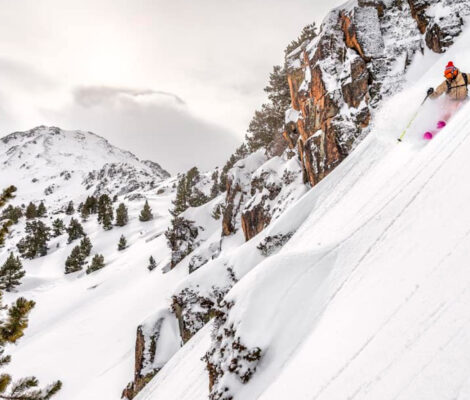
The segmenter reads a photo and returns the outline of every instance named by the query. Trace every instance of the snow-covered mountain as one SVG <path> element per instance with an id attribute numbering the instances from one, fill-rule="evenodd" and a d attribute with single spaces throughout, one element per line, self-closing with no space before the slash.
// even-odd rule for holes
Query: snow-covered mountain
<path id="1" fill-rule="evenodd" d="M 17 291 L 5 294 L 7 302 L 20 295 L 37 302 L 24 338 L 8 350 L 14 357 L 10 369 L 15 376 L 36 375 L 44 383 L 60 378 L 65 385 L 55 399 L 65 400 L 133 398 L 137 400 L 374 399 L 465 399 L 469 398 L 470 330 L 468 323 L 470 273 L 466 265 L 470 253 L 468 201 L 470 105 L 466 103 L 432 142 L 423 142 L 420 135 L 442 118 L 446 101 L 425 102 L 402 144 L 395 141 L 424 98 L 427 88 L 441 82 L 443 68 L 449 59 L 470 72 L 470 32 L 465 21 L 470 12 L 467 0 L 351 1 L 329 12 L 318 34 L 289 53 L 286 61 L 291 107 L 286 110 L 285 132 L 276 132 L 272 143 L 253 152 L 241 147 L 224 169 L 170 178 L 156 163 L 143 162 L 93 134 L 42 127 L 8 136 L 0 141 L 1 186 L 16 185 L 18 190 L 12 206 L 43 200 L 49 213 L 40 220 L 49 225 L 58 217 L 67 225 L 72 218 L 82 218 L 76 211 L 69 216 L 62 211 L 69 200 L 77 204 L 90 195 L 108 194 L 129 208 L 129 224 L 105 230 L 93 214 L 81 222 L 93 245 L 92 254 L 103 254 L 106 267 L 90 274 L 81 271 L 64 275 L 64 263 L 75 245 L 63 234 L 50 239 L 48 255 L 22 261 L 27 273 Z M 0 254 L 0 265 L 24 235 L 25 217 L 12 226 Z M 155 219 L 141 222 L 138 215 L 147 200 Z M 180 200 L 187 205 L 175 215 L 168 213 Z M 171 250 L 165 233 L 173 229 L 175 248 Z M 122 252 L 116 248 L 122 234 L 129 244 Z M 150 255 L 155 259 L 155 269 L 148 269 Z"/>
<path id="2" fill-rule="evenodd" d="M 19 189 L 18 196 L 26 201 L 43 199 L 47 198 L 56 201 L 75 200 L 78 195 L 105 193 L 112 195 L 122 195 L 129 194 L 137 190 L 147 190 L 155 187 L 161 180 L 169 177 L 168 173 L 156 163 L 149 161 L 141 161 L 133 154 L 113 146 L 105 139 L 90 132 L 78 131 L 66 131 L 56 127 L 40 126 L 25 132 L 16 132 L 0 139 L 0 163 L 2 170 L 0 177 L 0 185 L 4 187 L 14 181 Z"/>

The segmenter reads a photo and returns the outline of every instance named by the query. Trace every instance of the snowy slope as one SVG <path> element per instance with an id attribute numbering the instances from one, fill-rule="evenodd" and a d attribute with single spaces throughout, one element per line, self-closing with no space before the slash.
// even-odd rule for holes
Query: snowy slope
<path id="1" fill-rule="evenodd" d="M 227 386 L 235 399 L 441 399 L 467 399 L 470 394 L 470 329 L 468 311 L 470 304 L 470 271 L 467 266 L 470 253 L 470 192 L 467 183 L 470 172 L 470 104 L 465 105 L 443 131 L 430 143 L 420 140 L 424 128 L 432 128 L 439 118 L 444 102 L 436 102 L 425 107 L 403 143 L 398 145 L 396 139 L 420 102 L 427 88 L 440 82 L 443 68 L 449 59 L 470 70 L 469 29 L 445 55 L 426 54 L 413 60 L 405 90 L 388 101 L 375 116 L 372 132 L 336 170 L 283 214 L 265 233 L 297 231 L 279 253 L 266 259 L 256 253 L 257 237 L 231 254 L 209 263 L 196 272 L 192 278 L 195 282 L 204 273 L 222 275 L 221 264 L 233 266 L 239 281 L 225 299 L 235 302 L 226 322 L 214 335 L 222 333 L 231 324 L 247 348 L 260 347 L 262 357 L 250 382 L 244 385 L 228 372 L 221 378 L 220 387 Z M 194 387 L 200 388 L 208 384 L 199 374 L 188 376 L 185 372 L 192 368 L 201 369 L 201 347 L 195 346 L 184 350 L 184 362 L 179 354 L 177 365 L 170 363 L 159 373 L 172 379 L 155 378 L 138 400 L 157 398 L 156 393 L 165 393 L 165 400 L 179 399 L 179 394 Z M 193 340 L 197 343 L 205 343 L 211 334 L 204 328 Z"/>

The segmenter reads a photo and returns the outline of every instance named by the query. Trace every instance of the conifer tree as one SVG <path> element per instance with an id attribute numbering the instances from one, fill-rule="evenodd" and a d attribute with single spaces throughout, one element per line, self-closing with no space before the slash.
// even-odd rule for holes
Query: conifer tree
<path id="1" fill-rule="evenodd" d="M 97 199 L 93 196 L 89 196 L 84 203 L 82 210 L 86 210 L 88 214 L 93 214 L 97 213 Z"/>
<path id="2" fill-rule="evenodd" d="M 0 289 L 10 291 L 14 288 L 20 284 L 21 279 L 26 274 L 22 267 L 22 264 L 19 258 L 14 256 L 13 252 L 11 252 L 10 255 L 0 269 Z"/>
<path id="3" fill-rule="evenodd" d="M 93 257 L 91 265 L 87 268 L 86 273 L 89 274 L 105 267 L 104 259 L 103 255 L 97 254 Z"/>
<path id="4" fill-rule="evenodd" d="M 139 220 L 143 222 L 149 221 L 153 219 L 153 216 L 152 211 L 147 200 L 146 201 L 142 210 L 139 216 Z"/>
<path id="5" fill-rule="evenodd" d="M 40 218 L 44 217 L 47 213 L 47 210 L 43 202 L 44 201 L 41 201 L 37 209 L 37 216 Z"/>
<path id="6" fill-rule="evenodd" d="M 193 251 L 195 245 L 195 241 L 198 235 L 198 228 L 194 226 L 194 222 L 181 217 L 176 217 L 171 221 L 171 225 L 165 233 L 168 245 L 172 253 L 171 258 L 171 269 L 182 260 L 187 255 Z"/>
<path id="7" fill-rule="evenodd" d="M 6 220 L 11 220 L 15 225 L 23 215 L 23 213 L 21 207 L 15 207 L 11 205 L 10 205 L 4 209 L 2 213 L 1 218 L 3 220 L 8 219 Z"/>
<path id="8" fill-rule="evenodd" d="M 150 256 L 149 261 L 148 270 L 150 271 L 154 270 L 157 266 L 155 259 L 154 260 L 153 256 Z"/>
<path id="9" fill-rule="evenodd" d="M 0 309 L 7 309 L 5 316 L 0 319 L 0 367 L 3 367 L 11 361 L 11 357 L 4 355 L 4 349 L 7 344 L 14 344 L 24 335 L 24 331 L 28 325 L 28 315 L 36 303 L 29 301 L 21 297 L 8 307 L 2 305 L 1 299 L 2 293 L 0 291 Z M 53 396 L 61 389 L 62 383 L 57 381 L 42 389 L 38 388 L 39 381 L 34 377 L 23 378 L 12 383 L 12 377 L 8 374 L 4 373 L 0 375 L 0 399 L 17 400 L 48 400 Z"/>
<path id="10" fill-rule="evenodd" d="M 116 225 L 121 227 L 127 225 L 128 221 L 128 212 L 127 208 L 124 203 L 120 203 L 116 211 Z"/>
<path id="11" fill-rule="evenodd" d="M 87 235 L 80 241 L 80 250 L 82 255 L 84 259 L 90 255 L 92 248 L 93 247 L 91 242 Z"/>
<path id="12" fill-rule="evenodd" d="M 81 209 L 80 214 L 82 221 L 86 222 L 88 220 L 90 213 L 88 208 L 87 208 L 83 205 Z"/>
<path id="13" fill-rule="evenodd" d="M 21 255 L 25 258 L 32 259 L 38 256 L 46 256 L 48 248 L 47 246 L 49 238 L 50 228 L 45 225 L 42 221 L 34 220 L 26 223 L 25 231 L 27 235 L 22 239 L 21 239 L 17 245 L 17 247 Z"/>
<path id="14" fill-rule="evenodd" d="M 217 168 L 212 174 L 211 178 L 213 182 L 211 189 L 211 193 L 210 195 L 211 199 L 212 199 L 218 196 L 220 191 L 219 190 L 219 172 Z"/>
<path id="15" fill-rule="evenodd" d="M 74 204 L 73 201 L 70 201 L 67 206 L 65 212 L 68 215 L 73 215 L 75 212 Z"/>
<path id="16" fill-rule="evenodd" d="M 56 218 L 52 223 L 53 237 L 57 237 L 61 235 L 62 235 L 65 230 L 65 226 L 63 222 L 60 218 Z"/>
<path id="17" fill-rule="evenodd" d="M 70 222 L 67 228 L 66 229 L 68 236 L 68 243 L 70 243 L 75 240 L 85 236 L 86 235 L 82 226 L 79 221 L 74 218 L 71 218 Z"/>
<path id="18" fill-rule="evenodd" d="M 31 202 L 30 202 L 27 207 L 25 213 L 25 215 L 27 219 L 32 219 L 37 217 L 38 215 L 36 206 Z"/>
<path id="19" fill-rule="evenodd" d="M 110 198 L 107 194 L 104 194 L 99 197 L 98 202 L 98 222 L 100 222 L 105 230 L 109 230 L 112 229 L 112 225 L 113 215 L 114 214 L 113 209 L 112 202 Z"/>
<path id="20" fill-rule="evenodd" d="M 187 189 L 186 174 L 181 174 L 178 180 L 175 200 L 171 203 L 174 205 L 174 209 L 169 212 L 175 217 L 185 211 L 188 207 L 188 194 Z"/>
<path id="21" fill-rule="evenodd" d="M 84 262 L 84 258 L 85 258 L 82 253 L 80 246 L 75 246 L 72 250 L 71 254 L 67 257 L 65 264 L 65 274 L 73 273 L 82 270 Z"/>
<path id="22" fill-rule="evenodd" d="M 118 250 L 121 251 L 127 248 L 127 241 L 123 234 L 121 236 L 118 245 Z"/>
<path id="23" fill-rule="evenodd" d="M 15 197 L 14 193 L 18 190 L 17 189 L 14 185 L 10 185 L 9 187 L 5 188 L 0 196 L 0 207 L 3 207 L 7 202 Z"/>

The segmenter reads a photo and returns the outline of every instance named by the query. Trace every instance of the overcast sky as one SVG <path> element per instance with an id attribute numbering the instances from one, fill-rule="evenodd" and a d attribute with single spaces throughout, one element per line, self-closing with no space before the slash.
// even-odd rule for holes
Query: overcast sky
<path id="1" fill-rule="evenodd" d="M 6 0 L 0 0 L 0 136 L 19 130 L 26 130 L 38 125 L 54 125 L 69 129 L 89 130 L 105 137 L 114 144 L 132 151 L 140 157 L 156 161 L 173 173 L 187 169 L 196 164 L 204 169 L 223 163 L 242 140 L 253 111 L 266 99 L 263 90 L 273 65 L 281 63 L 284 47 L 297 36 L 303 26 L 314 21 L 320 23 L 327 11 L 344 1 L 306 0 Z"/>

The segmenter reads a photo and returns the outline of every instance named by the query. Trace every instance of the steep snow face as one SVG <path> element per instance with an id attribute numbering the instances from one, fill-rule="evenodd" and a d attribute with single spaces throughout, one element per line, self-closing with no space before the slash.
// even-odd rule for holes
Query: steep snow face
<path id="1" fill-rule="evenodd" d="M 90 132 L 78 131 L 65 131 L 59 128 L 40 126 L 29 131 L 12 133 L 0 140 L 0 163 L 2 170 L 0 177 L 0 187 L 14 183 L 19 187 L 18 196 L 25 201 L 43 199 L 48 196 L 54 199 L 64 201 L 75 198 L 77 194 L 92 194 L 96 192 L 123 195 L 139 189 L 144 190 L 153 187 L 163 179 L 169 177 L 168 173 L 156 163 L 147 161 L 142 162 L 133 154 L 115 147 L 103 138 Z"/>
<path id="2" fill-rule="evenodd" d="M 470 242 L 470 193 L 467 183 L 470 171 L 470 104 L 466 104 L 431 142 L 421 140 L 423 129 L 432 129 L 445 112 L 446 101 L 438 101 L 424 106 L 403 143 L 397 144 L 397 137 L 408 122 L 430 86 L 440 83 L 443 68 L 450 58 L 465 70 L 470 68 L 469 29 L 443 57 L 428 53 L 415 59 L 406 78 L 406 89 L 383 104 L 374 119 L 370 134 L 339 167 L 286 211 L 264 232 L 241 247 L 206 264 L 186 280 L 210 290 L 211 282 L 223 282 L 229 265 L 239 281 L 224 299 L 233 304 L 218 327 L 202 330 L 165 367 L 138 399 L 144 400 L 165 392 L 165 400 L 189 399 L 192 392 L 199 393 L 207 383 L 197 372 L 188 376 L 187 371 L 201 371 L 201 346 L 211 337 L 211 349 L 220 341 L 230 343 L 229 331 L 248 349 L 260 348 L 261 356 L 250 382 L 243 384 L 236 373 L 252 365 L 242 360 L 240 369 L 229 359 L 243 354 L 233 350 L 215 359 L 224 375 L 217 375 L 213 390 L 235 400 L 274 399 L 467 399 L 470 395 L 469 372 L 470 366 L 470 272 L 468 265 Z M 275 256 L 263 257 L 256 245 L 265 234 L 296 232 Z"/>

